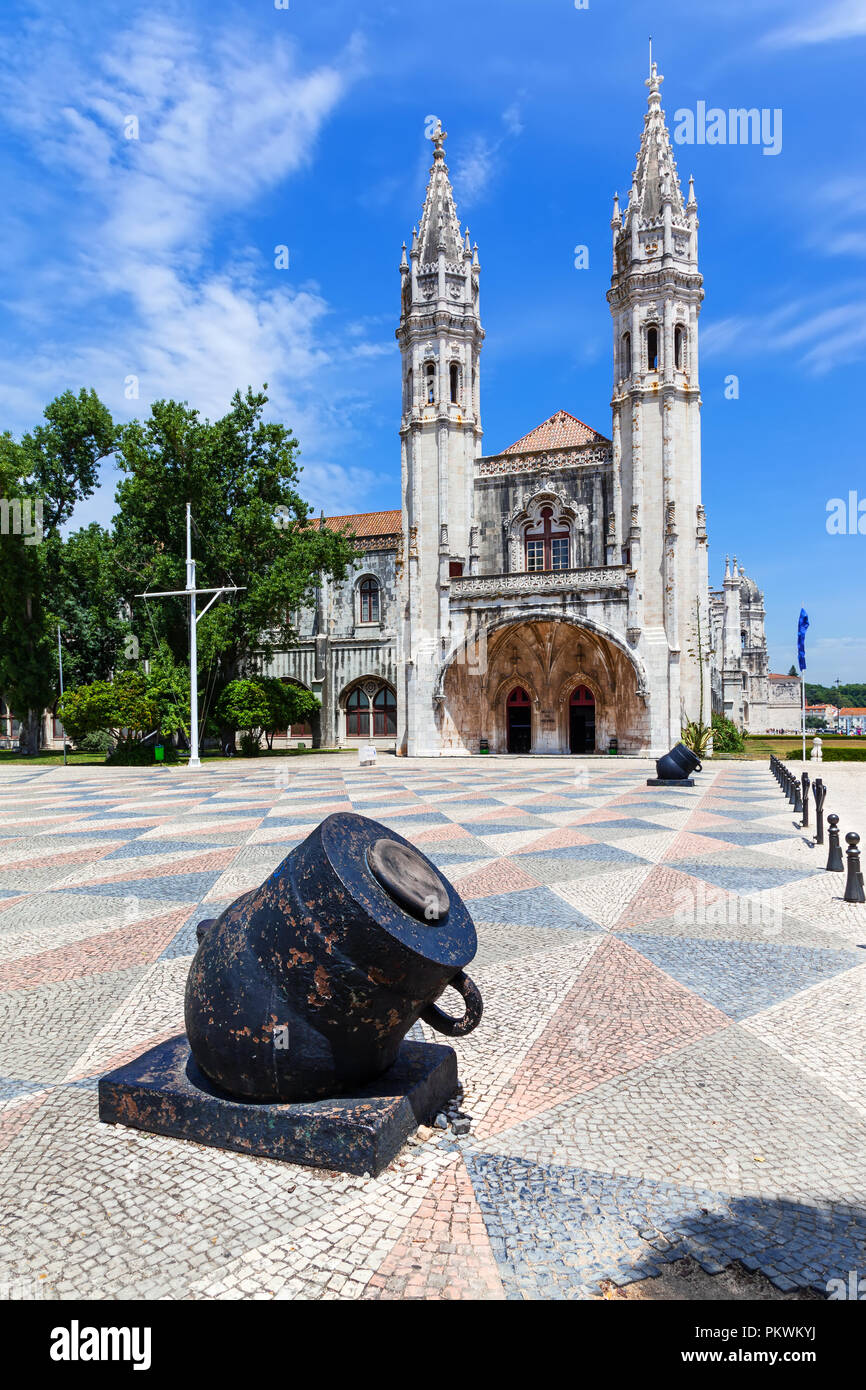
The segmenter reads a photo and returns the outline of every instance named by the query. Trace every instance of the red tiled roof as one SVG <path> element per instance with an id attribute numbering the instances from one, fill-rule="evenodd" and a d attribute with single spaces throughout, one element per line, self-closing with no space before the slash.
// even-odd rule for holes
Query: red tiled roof
<path id="1" fill-rule="evenodd" d="M 866 708 L 860 707 L 852 707 L 848 708 L 841 708 L 839 712 L 840 716 L 862 716 L 866 715 Z"/>
<path id="2" fill-rule="evenodd" d="M 783 674 L 769 673 L 769 679 L 774 680 L 793 680 L 798 679 L 800 677 Z"/>
<path id="3" fill-rule="evenodd" d="M 506 454 L 518 454 L 540 452 L 560 448 L 576 447 L 592 443 L 609 443 L 608 439 L 566 411 L 560 410 L 555 414 L 502 452 Z"/>
<path id="4" fill-rule="evenodd" d="M 377 537 L 399 533 L 402 528 L 402 514 L 399 509 L 394 510 L 326 517 L 323 522 L 327 530 L 348 531 L 358 537 Z M 318 517 L 308 523 L 313 529 L 318 529 L 320 522 Z"/>

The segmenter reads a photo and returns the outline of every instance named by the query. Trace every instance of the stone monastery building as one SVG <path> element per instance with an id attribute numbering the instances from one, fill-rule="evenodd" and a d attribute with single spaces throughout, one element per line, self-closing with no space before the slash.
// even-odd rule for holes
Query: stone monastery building
<path id="1" fill-rule="evenodd" d="M 402 361 L 401 506 L 393 511 L 322 518 L 319 524 L 354 532 L 359 555 L 352 577 L 337 585 L 323 578 L 313 606 L 299 615 L 299 646 L 276 656 L 267 670 L 313 689 L 324 706 L 313 739 L 326 747 L 374 742 L 410 756 L 466 755 L 482 750 L 559 754 L 607 751 L 614 739 L 621 753 L 660 755 L 679 739 L 683 723 L 718 708 L 755 733 L 782 723 L 781 691 L 768 674 L 761 594 L 741 570 L 727 568 L 722 591 L 709 592 L 706 517 L 702 503 L 698 321 L 704 293 L 698 258 L 698 217 L 693 182 L 682 191 L 661 103 L 661 77 L 653 63 L 644 126 L 627 205 L 612 207 L 612 284 L 607 296 L 613 323 L 612 419 L 609 438 L 563 410 L 496 455 L 482 453 L 480 265 L 478 252 L 460 228 L 445 156 L 445 132 L 433 134 L 433 162 L 421 220 L 402 256 L 399 340 Z M 799 690 L 785 708 L 791 729 L 798 728 Z"/>

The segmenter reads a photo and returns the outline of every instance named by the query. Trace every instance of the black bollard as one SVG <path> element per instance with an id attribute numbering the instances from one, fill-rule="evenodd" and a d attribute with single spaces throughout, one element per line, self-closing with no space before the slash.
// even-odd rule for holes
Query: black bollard
<path id="1" fill-rule="evenodd" d="M 803 808 L 800 784 L 799 780 L 795 775 L 792 787 L 794 797 L 793 806 L 794 813 L 802 812 Z"/>
<path id="2" fill-rule="evenodd" d="M 839 817 L 831 813 L 828 817 L 828 833 L 829 853 L 826 867 L 827 871 L 843 872 L 845 867 L 841 850 L 838 825 Z"/>
<path id="3" fill-rule="evenodd" d="M 815 801 L 816 821 L 815 843 L 821 846 L 824 842 L 824 822 L 823 811 L 826 794 L 826 789 L 822 779 L 816 779 L 813 786 L 813 792 Z"/>
<path id="4" fill-rule="evenodd" d="M 810 778 L 808 772 L 803 772 L 801 776 L 802 792 L 802 824 L 803 828 L 808 828 L 809 824 L 809 804 Z"/>
<path id="5" fill-rule="evenodd" d="M 796 797 L 797 780 L 789 770 L 788 775 L 788 799 L 792 808 L 796 809 L 797 795 Z"/>
<path id="6" fill-rule="evenodd" d="M 864 892 L 864 879 L 861 867 L 859 844 L 860 836 L 855 832 L 849 832 L 846 836 L 846 842 L 849 847 L 847 851 L 847 878 L 844 896 L 845 901 L 851 903 L 866 903 L 866 892 Z"/>

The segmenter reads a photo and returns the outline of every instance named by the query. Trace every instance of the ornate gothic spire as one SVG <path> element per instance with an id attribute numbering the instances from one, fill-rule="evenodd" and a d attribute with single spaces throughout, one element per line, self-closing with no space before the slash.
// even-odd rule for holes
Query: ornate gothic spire
<path id="1" fill-rule="evenodd" d="M 437 261 L 440 247 L 444 250 L 447 260 L 459 263 L 462 258 L 464 246 L 445 157 L 444 145 L 447 135 L 439 122 L 430 138 L 434 146 L 434 155 L 419 232 L 420 256 L 421 265 Z"/>
<path id="2" fill-rule="evenodd" d="M 685 206 L 664 112 L 661 106 L 661 85 L 664 79 L 658 72 L 657 63 L 651 62 L 649 77 L 644 81 L 649 90 L 648 105 L 633 181 L 633 189 L 628 211 L 631 217 L 638 211 L 644 223 L 661 222 L 665 203 L 670 201 L 674 217 L 682 219 L 685 213 Z"/>

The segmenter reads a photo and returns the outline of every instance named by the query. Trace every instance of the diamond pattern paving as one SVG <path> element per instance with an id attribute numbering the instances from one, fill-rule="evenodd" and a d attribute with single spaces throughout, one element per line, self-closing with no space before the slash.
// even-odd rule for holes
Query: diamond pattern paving
<path id="1" fill-rule="evenodd" d="M 709 764 L 693 789 L 647 789 L 648 762 L 600 759 L 413 761 L 390 758 L 363 770 L 351 756 L 208 763 L 197 776 L 182 769 L 3 768 L 0 795 L 0 1201 L 4 1213 L 0 1281 L 34 1277 L 60 1297 L 533 1299 L 598 1297 L 600 1281 L 629 1282 L 689 1253 L 712 1273 L 738 1258 L 785 1290 L 815 1288 L 866 1265 L 866 909 L 842 903 L 843 877 L 824 873 L 824 851 L 814 848 L 764 766 Z M 378 1180 L 321 1173 L 97 1123 L 97 1077 L 182 1028 L 184 987 L 198 923 L 265 878 L 322 817 L 345 808 L 382 820 L 425 851 L 464 895 L 478 927 L 479 952 L 470 969 L 486 1000 L 482 1026 L 457 1044 L 470 1135 L 423 1131 Z"/>

